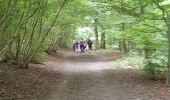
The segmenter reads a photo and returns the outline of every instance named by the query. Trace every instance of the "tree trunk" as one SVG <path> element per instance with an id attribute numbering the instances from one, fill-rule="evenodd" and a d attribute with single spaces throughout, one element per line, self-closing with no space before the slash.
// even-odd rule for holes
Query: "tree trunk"
<path id="1" fill-rule="evenodd" d="M 121 50 L 125 53 L 129 52 L 127 50 L 126 38 L 124 32 L 121 40 Z M 125 28 L 125 23 L 122 23 L 122 30 L 126 29 Z"/>
<path id="2" fill-rule="evenodd" d="M 36 45 L 36 47 L 33 52 L 29 52 L 34 49 L 32 48 L 31 47 L 25 56 L 27 57 L 23 57 L 23 58 L 20 65 L 22 68 L 26 68 L 27 69 L 29 65 L 29 64 L 34 56 L 35 56 L 38 51 L 44 42 L 46 38 L 50 32 L 52 28 L 55 24 L 57 20 L 57 18 L 58 18 L 60 13 L 64 7 L 66 3 L 67 0 L 64 0 L 63 3 L 56 14 L 52 22 L 51 23 L 51 24 L 47 30 L 42 37 L 42 39 L 41 39 L 39 44 L 37 46 L 34 42 L 32 46 L 32 47 Z M 34 27 L 37 25 L 34 24 L 33 28 Z M 29 41 L 27 42 L 30 42 L 30 38 Z M 38 22 L 34 22 L 36 23 Z"/>
<path id="3" fill-rule="evenodd" d="M 168 58 L 167 71 L 166 81 L 166 85 L 169 85 L 170 83 L 170 13 L 169 12 L 164 11 L 166 10 L 165 9 L 161 9 L 163 13 L 164 22 L 165 22 L 168 29 L 167 31 L 168 43 Z M 165 12 L 166 12 L 167 16 L 166 18 L 164 14 L 165 14 Z"/>
<path id="4" fill-rule="evenodd" d="M 121 45 L 121 39 L 119 39 L 119 49 L 121 53 L 122 49 L 122 45 L 121 47 L 122 43 Z"/>
<path id="5" fill-rule="evenodd" d="M 128 39 L 127 46 L 127 52 L 131 51 L 130 50 L 130 41 Z"/>
<path id="6" fill-rule="evenodd" d="M 15 55 L 16 61 L 18 60 L 20 49 L 20 42 L 21 44 L 20 34 L 18 34 L 16 41 L 16 48 L 17 50 Z"/>
<path id="7" fill-rule="evenodd" d="M 168 37 L 168 50 L 169 48 L 168 53 L 168 60 L 167 71 L 166 84 L 169 85 L 170 83 L 170 26 L 169 24 L 167 33 Z"/>
<path id="8" fill-rule="evenodd" d="M 129 52 L 127 50 L 126 39 L 124 37 L 122 40 L 122 49 L 124 53 L 125 53 Z"/>
<path id="9" fill-rule="evenodd" d="M 94 19 L 94 30 L 96 41 L 96 48 L 98 49 L 99 48 L 99 44 L 98 33 L 98 24 L 97 26 L 98 19 Z"/>
<path id="10" fill-rule="evenodd" d="M 103 31 L 101 34 L 101 48 L 104 49 L 106 48 L 105 43 L 105 33 Z"/>

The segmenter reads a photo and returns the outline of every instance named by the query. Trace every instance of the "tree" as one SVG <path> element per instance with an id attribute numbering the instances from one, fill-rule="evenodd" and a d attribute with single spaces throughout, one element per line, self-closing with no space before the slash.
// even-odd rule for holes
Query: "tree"
<path id="1" fill-rule="evenodd" d="M 4 11 L 4 13 L 2 13 L 2 17 L 1 23 L 3 26 L 7 26 L 6 30 L 5 28 L 1 28 L 1 35 L 5 37 L 8 36 L 7 42 L 9 43 L 2 45 L 2 48 L 0 52 L 1 58 L 5 60 L 15 59 L 15 63 L 19 65 L 20 67 L 24 68 L 28 68 L 28 65 L 35 56 L 42 46 L 42 45 L 45 41 L 46 38 L 50 32 L 56 21 L 62 9 L 65 5 L 67 0 L 63 2 L 57 1 L 59 3 L 58 8 L 58 12 L 54 12 L 52 13 L 56 15 L 49 21 L 42 18 L 44 18 L 44 13 L 48 12 L 49 10 L 47 12 L 47 6 L 49 2 L 47 0 L 37 1 L 39 0 L 29 1 L 20 0 L 16 2 L 10 0 L 6 1 L 0 1 L 5 4 L 7 4 L 2 8 L 2 12 Z M 15 55 L 15 57 L 11 56 L 9 59 L 8 55 Z M 12 24 L 7 23 L 10 19 L 12 23 Z M 15 10 L 11 12 L 12 8 L 15 8 Z M 4 29 L 8 33 L 4 34 Z M 45 30 L 41 28 L 46 27 L 46 30 Z M 2 41 L 4 41 L 4 38 L 2 38 Z M 11 14 L 10 15 L 10 16 L 7 15 Z M 22 10 L 19 9 L 24 9 Z"/>

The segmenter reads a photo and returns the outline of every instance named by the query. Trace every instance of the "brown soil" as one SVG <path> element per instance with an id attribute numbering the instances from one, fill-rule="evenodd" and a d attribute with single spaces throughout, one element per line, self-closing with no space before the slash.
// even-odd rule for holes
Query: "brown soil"
<path id="1" fill-rule="evenodd" d="M 47 60 L 44 65 L 31 65 L 30 69 L 26 70 L 22 70 L 12 67 L 0 72 L 0 100 L 169 100 L 170 96 L 170 88 L 165 86 L 163 82 L 158 80 L 154 81 L 144 78 L 143 73 L 140 71 L 130 69 L 126 69 L 118 70 L 112 66 L 112 61 L 119 57 L 119 53 L 109 53 L 105 54 L 104 52 L 100 50 L 92 51 L 88 51 L 83 54 L 79 53 L 73 53 L 69 51 L 65 50 L 59 50 L 58 52 L 61 56 L 58 57 L 48 56 Z"/>

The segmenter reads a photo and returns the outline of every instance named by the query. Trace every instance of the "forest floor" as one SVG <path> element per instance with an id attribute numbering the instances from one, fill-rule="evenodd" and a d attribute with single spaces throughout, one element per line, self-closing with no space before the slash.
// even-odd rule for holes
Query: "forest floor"
<path id="1" fill-rule="evenodd" d="M 113 66 L 113 62 L 120 57 L 120 54 L 116 52 L 106 52 L 102 50 L 98 50 L 88 51 L 82 54 L 80 53 L 73 53 L 67 50 L 59 50 L 56 56 L 48 56 L 46 62 L 42 65 L 32 64 L 28 70 L 17 69 L 13 66 L 9 67 L 4 67 L 8 65 L 1 66 L 0 75 L 0 100 L 169 100 L 170 96 L 170 88 L 165 86 L 164 82 L 160 80 L 150 80 L 144 77 L 143 71 L 128 68 L 124 69 L 119 69 L 115 66 Z"/>

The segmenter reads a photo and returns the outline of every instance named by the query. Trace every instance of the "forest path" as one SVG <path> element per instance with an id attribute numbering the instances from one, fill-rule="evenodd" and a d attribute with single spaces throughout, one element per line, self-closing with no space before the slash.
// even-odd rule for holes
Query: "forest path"
<path id="1" fill-rule="evenodd" d="M 83 54 L 79 53 L 75 53 L 63 51 L 59 51 L 60 53 L 63 52 L 63 56 L 64 60 L 60 69 L 62 70 L 60 70 L 63 74 L 62 80 L 57 85 L 55 90 L 42 100 L 156 100 L 167 100 L 164 98 L 165 99 L 160 99 L 148 92 L 148 88 L 147 85 L 143 84 L 142 80 L 140 81 L 136 81 L 132 78 L 134 74 L 133 71 L 119 71 L 114 69 L 112 65 L 113 60 L 117 58 L 118 58 L 118 54 L 113 53 L 109 53 L 105 54 L 104 52 L 99 51 L 95 51 L 87 52 Z M 148 87 L 151 88 L 153 87 Z"/>

